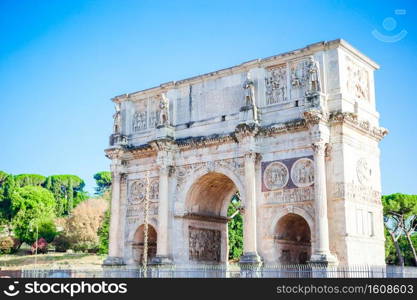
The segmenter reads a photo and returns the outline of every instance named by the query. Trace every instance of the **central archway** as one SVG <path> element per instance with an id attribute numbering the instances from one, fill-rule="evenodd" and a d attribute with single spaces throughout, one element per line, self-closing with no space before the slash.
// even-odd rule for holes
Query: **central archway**
<path id="1" fill-rule="evenodd" d="M 215 172 L 209 172 L 196 180 L 189 189 L 186 196 L 185 207 L 186 212 L 185 217 L 187 221 L 186 232 L 186 236 L 188 239 L 188 258 L 190 262 L 199 263 L 226 263 L 228 259 L 228 223 L 227 210 L 233 196 L 238 190 L 236 184 L 227 176 L 221 173 Z"/>

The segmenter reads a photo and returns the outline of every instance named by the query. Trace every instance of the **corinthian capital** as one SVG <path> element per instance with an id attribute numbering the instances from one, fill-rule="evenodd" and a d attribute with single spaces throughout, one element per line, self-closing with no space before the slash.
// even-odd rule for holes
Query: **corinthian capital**
<path id="1" fill-rule="evenodd" d="M 322 155 L 324 156 L 327 145 L 328 144 L 323 141 L 315 141 L 317 142 L 313 142 L 312 145 L 311 144 L 313 150 L 316 155 Z"/>
<path id="2" fill-rule="evenodd" d="M 261 154 L 256 152 L 251 151 L 244 154 L 244 156 L 245 160 L 248 161 L 253 161 L 251 162 L 256 163 L 260 161 L 261 159 Z"/>

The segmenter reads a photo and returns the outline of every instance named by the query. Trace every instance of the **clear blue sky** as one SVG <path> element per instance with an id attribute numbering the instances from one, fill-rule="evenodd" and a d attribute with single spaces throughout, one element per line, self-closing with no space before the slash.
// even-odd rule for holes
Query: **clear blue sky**
<path id="1" fill-rule="evenodd" d="M 381 68 L 376 74 L 377 107 L 381 115 L 381 125 L 388 128 L 390 133 L 381 144 L 382 178 L 383 193 L 403 192 L 417 194 L 417 25 L 417 1 L 261 1 L 120 1 L 81 1 L 77 0 L 59 1 L 0 0 L 0 169 L 10 173 L 75 174 L 86 180 L 88 189 L 92 190 L 94 183 L 92 176 L 96 171 L 109 169 L 109 161 L 104 156 L 112 124 L 113 106 L 109 99 L 113 96 L 154 86 L 167 81 L 176 80 L 230 66 L 256 58 L 264 57 L 299 48 L 314 42 L 343 38 L 380 64 Z M 391 40 L 404 30 L 408 33 L 398 41 L 389 43 L 374 37 L 372 30 L 376 30 Z"/>

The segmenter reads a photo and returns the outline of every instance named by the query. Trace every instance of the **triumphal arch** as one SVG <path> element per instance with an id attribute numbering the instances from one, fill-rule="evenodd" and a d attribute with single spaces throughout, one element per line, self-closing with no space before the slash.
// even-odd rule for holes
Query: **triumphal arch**
<path id="1" fill-rule="evenodd" d="M 304 48 L 266 58 L 249 61 L 233 67 L 178 81 L 168 82 L 156 87 L 115 97 L 114 128 L 106 154 L 111 159 L 112 189 L 110 248 L 105 264 L 114 265 L 120 264 L 135 265 L 142 259 L 144 238 L 144 198 L 148 199 L 148 252 L 152 264 L 228 263 L 228 225 L 227 209 L 233 195 L 238 191 L 242 200 L 243 232 L 243 254 L 240 260 L 241 264 L 292 264 L 309 262 L 384 265 L 384 241 L 382 207 L 380 197 L 379 142 L 388 131 L 379 126 L 379 115 L 375 106 L 374 72 L 379 66 L 342 39 L 310 45 Z"/>

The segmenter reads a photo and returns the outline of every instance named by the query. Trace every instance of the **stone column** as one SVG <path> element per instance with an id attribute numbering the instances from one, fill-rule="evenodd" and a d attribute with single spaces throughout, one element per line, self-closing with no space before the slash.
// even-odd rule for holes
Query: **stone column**
<path id="1" fill-rule="evenodd" d="M 169 226 L 169 181 L 168 183 L 170 167 L 166 163 L 161 163 L 159 170 L 159 195 L 158 218 L 158 225 L 157 246 L 157 250 L 156 257 L 152 261 L 153 264 L 164 264 L 171 263 L 171 260 L 169 258 L 168 236 Z"/>
<path id="2" fill-rule="evenodd" d="M 245 163 L 244 167 L 245 171 L 245 185 L 246 191 L 245 191 L 243 223 L 243 228 L 244 252 L 240 260 L 240 264 L 259 264 L 261 260 L 257 252 L 257 219 L 256 182 L 255 162 L 256 164 L 257 153 L 253 152 L 245 153 Z"/>
<path id="3" fill-rule="evenodd" d="M 315 201 L 314 205 L 315 209 L 316 244 L 311 260 L 313 262 L 331 264 L 335 264 L 337 261 L 335 257 L 331 255 L 329 245 L 329 235 L 328 216 L 327 199 L 326 178 L 325 155 L 326 142 L 322 141 L 315 141 L 312 145 L 314 152 L 314 181 Z"/>
<path id="4" fill-rule="evenodd" d="M 119 244 L 120 244 L 120 200 L 120 188 L 121 178 L 122 174 L 117 170 L 113 170 L 112 175 L 112 189 L 111 212 L 110 226 L 109 241 L 109 253 L 108 257 L 104 260 L 104 265 L 120 265 L 124 264 L 121 253 Z"/>
<path id="5" fill-rule="evenodd" d="M 173 164 L 173 144 L 171 139 L 164 137 L 166 138 L 160 138 L 151 142 L 152 147 L 157 151 L 157 155 L 156 162 L 159 168 L 159 193 L 158 216 L 157 248 L 157 255 L 152 259 L 151 264 L 163 265 L 172 263 L 169 251 L 170 251 L 169 242 L 169 211 L 170 207 L 169 202 L 169 184 L 170 170 Z M 163 127 L 159 130 L 166 130 L 168 127 Z"/>

